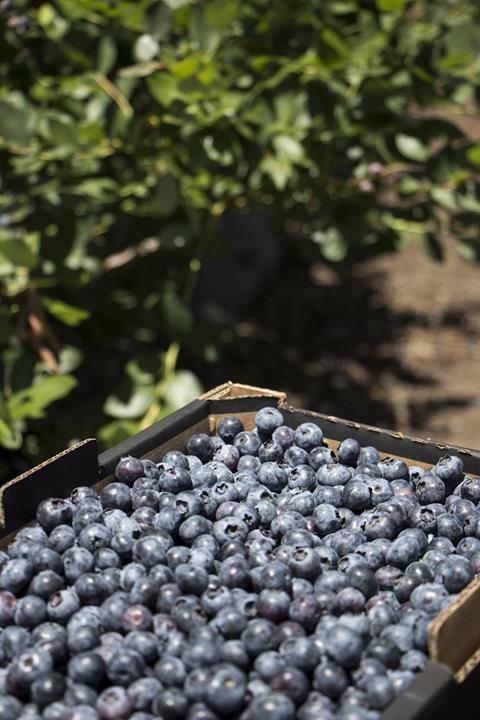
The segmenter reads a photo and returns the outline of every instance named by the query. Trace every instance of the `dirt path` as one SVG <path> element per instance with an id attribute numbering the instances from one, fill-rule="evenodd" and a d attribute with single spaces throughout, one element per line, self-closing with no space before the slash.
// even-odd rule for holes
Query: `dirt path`
<path id="1" fill-rule="evenodd" d="M 332 272 L 320 264 L 309 269 L 287 258 L 273 285 L 251 310 L 251 318 L 238 324 L 236 330 L 240 337 L 217 366 L 202 369 L 201 375 L 207 386 L 229 378 L 287 390 L 295 404 L 353 419 L 471 447 L 480 447 L 480 268 L 461 259 L 448 247 L 446 261 L 440 264 L 428 259 L 415 247 L 410 247 L 400 253 L 377 258 L 358 267 L 350 279 L 341 284 Z"/>

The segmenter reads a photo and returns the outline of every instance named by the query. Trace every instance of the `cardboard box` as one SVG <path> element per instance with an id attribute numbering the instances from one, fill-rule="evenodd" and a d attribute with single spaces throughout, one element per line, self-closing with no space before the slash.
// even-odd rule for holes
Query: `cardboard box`
<path id="1" fill-rule="evenodd" d="M 20 528 L 34 520 L 37 504 L 48 496 L 66 497 L 75 486 L 92 485 L 99 489 L 112 481 L 116 464 L 123 455 L 129 454 L 158 461 L 169 449 L 184 449 L 187 438 L 194 432 L 214 432 L 216 424 L 222 416 L 234 414 L 241 417 L 247 429 L 253 427 L 255 414 L 262 406 L 275 405 L 281 408 L 287 424 L 294 427 L 305 421 L 315 422 L 321 426 L 329 446 L 334 449 L 345 437 L 356 437 L 362 445 L 373 445 L 385 456 L 396 456 L 412 464 L 428 467 L 449 451 L 459 454 L 464 461 L 466 473 L 480 475 L 480 454 L 468 449 L 437 443 L 429 439 L 413 438 L 394 432 L 290 407 L 285 393 L 228 382 L 210 391 L 151 427 L 98 455 L 96 441 L 89 438 L 9 482 L 0 489 L 0 539 L 4 547 Z M 395 700 L 382 714 L 382 720 L 419 720 L 451 718 L 455 712 L 463 720 L 480 717 L 480 709 L 476 708 L 476 686 L 480 681 L 480 578 L 476 578 L 433 623 L 429 638 L 430 661 L 426 669 L 418 675 L 410 687 Z"/>

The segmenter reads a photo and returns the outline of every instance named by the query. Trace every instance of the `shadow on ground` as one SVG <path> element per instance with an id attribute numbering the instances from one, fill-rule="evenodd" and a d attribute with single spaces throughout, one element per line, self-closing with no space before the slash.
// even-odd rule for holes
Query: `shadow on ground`
<path id="1" fill-rule="evenodd" d="M 286 390 L 295 404 L 349 419 L 424 435 L 473 447 L 480 445 L 476 438 L 480 425 L 480 371 L 477 363 L 480 334 L 480 270 L 466 263 L 438 265 L 413 251 L 368 262 L 357 268 L 349 279 L 340 282 L 333 272 L 320 264 L 309 267 L 287 252 L 281 267 L 268 288 L 264 288 L 247 314 L 235 324 L 236 339 L 226 348 L 225 356 L 217 363 L 196 368 L 205 386 L 210 387 L 228 379 Z"/>

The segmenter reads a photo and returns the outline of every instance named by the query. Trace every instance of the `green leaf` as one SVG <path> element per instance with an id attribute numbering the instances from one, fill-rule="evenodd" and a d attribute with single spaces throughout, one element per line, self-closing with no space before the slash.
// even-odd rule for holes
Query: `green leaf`
<path id="1" fill-rule="evenodd" d="M 132 436 L 138 431 L 138 423 L 130 420 L 116 420 L 101 427 L 97 432 L 97 436 L 103 447 L 107 449 Z"/>
<path id="2" fill-rule="evenodd" d="M 178 86 L 176 78 L 164 71 L 162 71 L 149 76 L 146 80 L 146 83 L 150 93 L 157 102 L 167 107 L 170 105 L 177 96 L 178 92 Z"/>
<path id="3" fill-rule="evenodd" d="M 219 27 L 212 24 L 207 20 L 206 14 L 201 7 L 196 7 L 192 13 L 189 25 L 189 29 L 191 36 L 196 48 L 200 50 L 202 53 L 213 54 L 221 41 L 224 33 Z M 191 75 L 196 69 L 196 65 L 192 65 L 193 69 L 189 74 Z M 186 70 L 182 70 L 183 66 L 179 66 L 184 73 Z M 179 74 L 178 69 L 175 74 Z M 189 75 L 184 75 L 184 77 L 188 77 Z"/>
<path id="4" fill-rule="evenodd" d="M 119 70 L 118 75 L 124 78 L 131 78 L 146 77 L 150 75 L 158 69 L 161 64 L 157 61 L 148 61 L 146 62 L 141 62 L 134 65 L 123 68 Z"/>
<path id="5" fill-rule="evenodd" d="M 20 448 L 23 440 L 21 431 L 18 423 L 9 424 L 0 417 L 0 446 L 10 450 L 16 450 Z"/>
<path id="6" fill-rule="evenodd" d="M 292 169 L 290 164 L 284 161 L 271 156 L 266 156 L 261 163 L 261 170 L 269 176 L 277 190 L 281 191 L 285 189 L 292 173 Z"/>
<path id="7" fill-rule="evenodd" d="M 111 71 L 115 64 L 117 57 L 117 51 L 115 41 L 111 35 L 103 35 L 100 41 L 98 49 L 97 70 L 105 75 L 106 75 Z"/>
<path id="8" fill-rule="evenodd" d="M 348 47 L 337 33 L 330 28 L 323 28 L 320 32 L 320 37 L 322 41 L 332 49 L 339 55 L 345 58 L 347 58 L 351 55 Z"/>
<path id="9" fill-rule="evenodd" d="M 447 188 L 434 187 L 431 191 L 431 196 L 434 201 L 439 205 L 449 210 L 453 211 L 457 209 L 458 204 L 455 198 L 455 193 L 451 190 Z"/>
<path id="10" fill-rule="evenodd" d="M 330 227 L 324 230 L 317 230 L 313 232 L 312 237 L 313 242 L 318 245 L 323 256 L 328 260 L 332 262 L 340 262 L 344 260 L 347 254 L 348 249 L 348 245 L 345 238 L 337 227 Z"/>
<path id="11" fill-rule="evenodd" d="M 240 4 L 235 0 L 215 0 L 207 5 L 205 13 L 205 16 L 208 23 L 215 27 L 225 28 L 230 26 L 238 16 L 240 8 Z"/>
<path id="12" fill-rule="evenodd" d="M 0 259 L 2 257 L 14 266 L 32 269 L 37 265 L 38 260 L 37 256 L 23 239 L 19 238 L 4 238 L 0 240 Z"/>
<path id="13" fill-rule="evenodd" d="M 186 370 L 182 370 L 177 372 L 165 382 L 164 401 L 174 409 L 180 408 L 200 396 L 203 391 L 202 385 L 198 379 L 192 372 Z"/>
<path id="14" fill-rule="evenodd" d="M 125 419 L 134 419 L 144 415 L 154 400 L 155 395 L 153 386 L 142 386 L 135 389 L 127 402 L 123 402 L 117 395 L 111 395 L 106 399 L 103 410 L 106 414 L 116 418 Z"/>
<path id="15" fill-rule="evenodd" d="M 67 345 L 62 348 L 59 354 L 59 366 L 60 372 L 65 374 L 70 373 L 77 369 L 82 363 L 84 356 L 82 352 L 77 348 L 73 346 Z"/>
<path id="16" fill-rule="evenodd" d="M 480 166 L 480 145 L 476 145 L 469 148 L 466 152 L 466 156 L 469 162 L 477 166 Z"/>
<path id="17" fill-rule="evenodd" d="M 41 301 L 47 311 L 59 321 L 71 327 L 74 327 L 90 317 L 90 312 L 84 309 L 73 306 L 57 298 L 53 298 L 42 296 Z"/>
<path id="18" fill-rule="evenodd" d="M 170 65 L 170 70 L 175 76 L 181 80 L 184 80 L 191 77 L 197 71 L 199 64 L 199 56 L 196 54 L 192 54 Z"/>
<path id="19" fill-rule="evenodd" d="M 421 162 L 425 161 L 430 156 L 427 148 L 418 138 L 402 133 L 398 133 L 395 138 L 395 143 L 397 148 L 402 155 L 410 160 Z"/>
<path id="20" fill-rule="evenodd" d="M 279 135 L 274 138 L 273 143 L 277 156 L 280 160 L 284 160 L 295 163 L 303 159 L 304 155 L 304 150 L 302 144 L 290 136 L 284 135 Z"/>
<path id="21" fill-rule="evenodd" d="M 78 384 L 76 379 L 70 375 L 59 375 L 42 379 L 28 388 L 18 391 L 8 398 L 7 405 L 9 414 L 14 420 L 31 419 L 38 419 L 44 417 L 44 412 L 47 407 L 57 400 L 62 398 L 69 394 Z"/>
<path id="22" fill-rule="evenodd" d="M 20 92 L 14 92 L 0 98 L 0 137 L 4 137 L 8 142 L 20 145 L 26 145 L 32 137 L 35 131 L 37 120 L 37 112 L 33 107 Z"/>
<path id="23" fill-rule="evenodd" d="M 406 0 L 376 0 L 377 7 L 380 11 L 385 12 L 391 12 L 403 9 L 405 5 Z"/>
<path id="24" fill-rule="evenodd" d="M 113 178 L 107 177 L 99 177 L 97 178 L 89 178 L 82 181 L 78 184 L 64 189 L 64 192 L 69 192 L 80 195 L 91 197 L 100 202 L 109 200 L 113 201 L 116 197 L 119 189 L 119 185 Z"/>

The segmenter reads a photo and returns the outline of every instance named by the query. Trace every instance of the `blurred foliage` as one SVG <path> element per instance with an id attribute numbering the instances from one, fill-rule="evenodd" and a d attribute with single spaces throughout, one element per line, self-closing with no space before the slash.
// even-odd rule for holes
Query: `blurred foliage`
<path id="1" fill-rule="evenodd" d="M 54 2 L 0 0 L 0 444 L 6 451 L 3 471 L 14 462 L 30 463 L 95 430 L 106 447 L 145 426 L 197 394 L 201 388 L 192 373 L 176 370 L 179 349 L 215 361 L 219 331 L 195 320 L 189 301 L 203 256 L 223 252 L 215 220 L 228 208 L 247 210 L 253 203 L 270 206 L 279 232 L 293 235 L 305 256 L 344 265 L 373 253 L 395 249 L 413 237 L 432 255 L 442 257 L 438 236 L 440 210 L 448 210 L 461 253 L 475 260 L 480 254 L 478 234 L 480 151 L 452 121 L 423 113 L 423 109 L 473 114 L 478 98 L 480 29 L 478 4 L 467 0 L 203 0 L 58 0 Z"/>

